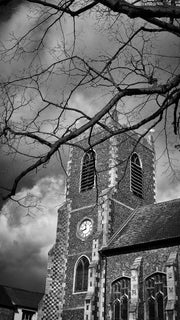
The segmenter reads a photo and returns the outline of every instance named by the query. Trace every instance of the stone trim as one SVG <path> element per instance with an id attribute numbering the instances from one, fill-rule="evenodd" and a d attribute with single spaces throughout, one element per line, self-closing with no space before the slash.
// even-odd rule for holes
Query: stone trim
<path id="1" fill-rule="evenodd" d="M 84 311 L 84 320 L 93 320 L 94 316 L 93 311 L 94 313 L 94 308 L 96 301 L 95 292 L 97 284 L 96 282 L 97 276 L 97 272 L 99 257 L 99 252 L 98 254 L 99 246 L 99 240 L 97 239 L 93 239 L 92 246 L 92 261 L 89 266 L 88 286 L 88 291 L 85 298 Z"/>
<path id="2" fill-rule="evenodd" d="M 131 268 L 131 299 L 129 311 L 129 320 L 133 320 L 138 319 L 138 314 L 139 296 L 139 282 L 140 270 L 142 263 L 142 257 L 137 257 L 134 262 Z"/>
<path id="3" fill-rule="evenodd" d="M 118 151 L 117 142 L 117 138 L 115 136 L 110 138 L 109 156 L 109 180 L 108 187 L 111 188 L 117 186 L 118 180 L 118 166 L 117 168 L 118 162 L 117 160 L 118 156 Z"/>
<path id="4" fill-rule="evenodd" d="M 108 244 L 106 245 L 108 246 L 113 242 L 117 235 L 117 234 L 121 232 L 129 222 L 134 216 L 135 215 L 137 210 L 133 210 L 131 214 L 124 223 L 123 223 L 121 228 L 117 230 L 109 240 Z"/>
<path id="5" fill-rule="evenodd" d="M 73 149 L 73 147 L 70 147 L 69 154 L 69 158 L 68 158 L 66 171 L 67 175 L 65 187 L 65 191 L 66 199 L 68 198 L 69 194 L 69 182 L 71 173 L 72 165 Z"/>
<path id="6" fill-rule="evenodd" d="M 97 206 L 97 203 L 94 203 L 94 204 L 82 207 L 81 207 L 74 209 L 71 210 L 71 213 L 82 210 L 90 208 Z"/>
<path id="7" fill-rule="evenodd" d="M 105 246 L 107 245 L 109 239 L 109 235 L 111 226 L 111 208 L 110 203 L 111 205 L 111 201 L 108 196 L 108 195 L 103 195 L 101 201 L 100 207 L 101 206 L 102 229 L 103 233 L 102 245 Z"/>
<path id="8" fill-rule="evenodd" d="M 176 274 L 177 256 L 177 252 L 171 252 L 168 259 L 166 263 L 166 269 L 167 287 L 167 302 L 166 306 L 167 320 L 175 320 L 177 319 L 176 314 L 176 296 L 177 298 L 176 291 Z"/>
<path id="9" fill-rule="evenodd" d="M 106 261 L 105 259 L 101 259 L 101 269 L 99 275 L 99 308 L 98 312 L 99 318 L 97 318 L 101 320 L 105 319 L 105 296 L 106 278 Z"/>
<path id="10" fill-rule="evenodd" d="M 110 199 L 116 203 L 121 205 L 133 211 L 135 209 L 131 207 L 115 199 L 110 197 Z"/>

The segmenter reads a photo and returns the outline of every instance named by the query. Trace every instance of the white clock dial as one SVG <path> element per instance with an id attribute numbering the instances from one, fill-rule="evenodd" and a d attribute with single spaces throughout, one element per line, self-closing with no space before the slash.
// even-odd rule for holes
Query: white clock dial
<path id="1" fill-rule="evenodd" d="M 84 238 L 88 237 L 91 234 L 92 230 L 92 221 L 88 219 L 86 219 L 84 220 L 80 223 L 78 232 L 81 237 Z"/>

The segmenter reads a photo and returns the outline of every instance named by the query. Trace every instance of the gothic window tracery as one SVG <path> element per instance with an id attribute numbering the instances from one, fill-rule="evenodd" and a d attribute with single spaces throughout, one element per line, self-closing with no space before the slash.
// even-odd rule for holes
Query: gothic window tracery
<path id="1" fill-rule="evenodd" d="M 146 290 L 146 301 L 148 317 L 148 320 L 165 320 L 165 306 L 167 294 L 167 289 L 166 276 L 164 273 L 156 272 L 148 277 L 145 282 Z"/>
<path id="2" fill-rule="evenodd" d="M 26 310 L 22 310 L 22 320 L 31 320 L 35 312 L 30 311 Z"/>
<path id="3" fill-rule="evenodd" d="M 87 291 L 88 287 L 88 277 L 89 261 L 87 257 L 83 256 L 84 257 L 81 257 L 77 263 L 75 270 L 75 284 L 74 291 L 77 292 L 82 292 Z"/>
<path id="4" fill-rule="evenodd" d="M 113 320 L 128 320 L 128 307 L 130 296 L 130 278 L 126 277 L 121 277 L 113 282 L 112 285 L 112 306 L 113 316 Z"/>
<path id="5" fill-rule="evenodd" d="M 81 176 L 81 186 L 80 191 L 83 192 L 91 189 L 94 187 L 95 171 L 95 152 L 92 150 L 88 150 L 90 151 L 86 152 L 83 158 Z"/>
<path id="6" fill-rule="evenodd" d="M 130 163 L 131 171 L 131 191 L 137 196 L 141 198 L 143 197 L 143 175 L 141 162 L 139 156 L 135 153 L 133 153 L 131 157 L 131 165 Z"/>

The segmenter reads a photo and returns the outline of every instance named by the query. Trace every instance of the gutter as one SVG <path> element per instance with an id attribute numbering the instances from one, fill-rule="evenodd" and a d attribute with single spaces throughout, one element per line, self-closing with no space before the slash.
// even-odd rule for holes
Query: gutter
<path id="1" fill-rule="evenodd" d="M 128 253 L 132 253 L 136 252 L 152 250 L 161 248 L 177 246 L 180 246 L 180 234 L 179 236 L 168 238 L 156 240 L 151 241 L 143 243 L 139 243 L 125 246 L 119 247 L 114 248 L 104 247 L 99 250 L 99 254 L 103 257 L 106 257 L 115 256 Z"/>

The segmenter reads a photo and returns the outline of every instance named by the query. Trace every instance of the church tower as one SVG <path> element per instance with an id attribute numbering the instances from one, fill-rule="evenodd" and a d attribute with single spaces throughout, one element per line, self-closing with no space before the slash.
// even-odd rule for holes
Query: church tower
<path id="1" fill-rule="evenodd" d="M 100 248 L 107 246 L 109 240 L 116 232 L 131 216 L 134 209 L 143 205 L 154 203 L 155 199 L 154 166 L 154 155 L 153 144 L 145 139 L 140 140 L 136 132 L 126 133 L 105 139 L 105 132 L 101 130 L 94 133 L 90 140 L 86 137 L 82 137 L 75 143 L 80 147 L 72 147 L 69 154 L 69 159 L 67 167 L 66 200 L 58 212 L 58 219 L 56 241 L 49 253 L 46 289 L 39 315 L 39 319 L 48 320 L 85 320 L 106 319 L 105 308 L 105 287 L 106 271 L 105 264 L 99 253 Z M 100 145 L 95 143 L 101 139 Z"/>

